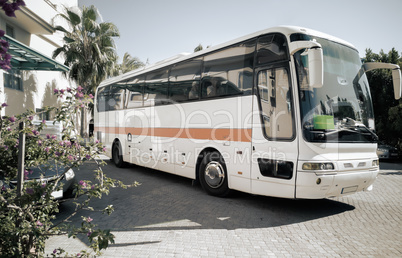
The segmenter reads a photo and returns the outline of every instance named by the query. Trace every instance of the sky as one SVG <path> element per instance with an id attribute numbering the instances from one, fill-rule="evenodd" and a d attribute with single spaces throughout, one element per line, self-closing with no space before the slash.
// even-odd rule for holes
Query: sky
<path id="1" fill-rule="evenodd" d="M 402 33 L 401 26 L 402 0 L 200 0 L 84 0 L 78 0 L 79 6 L 88 6 L 93 5 L 98 8 L 104 22 L 112 22 L 119 28 L 120 38 L 115 39 L 118 54 L 121 60 L 126 52 L 144 62 L 154 63 L 184 52 L 192 53 L 195 47 L 200 44 L 204 47 L 217 45 L 257 31 L 280 25 L 293 25 L 309 28 L 332 35 L 352 43 L 358 50 L 361 57 L 365 57 L 365 50 L 370 47 L 376 54 L 382 50 L 387 53 L 394 47 L 401 55 L 402 49 Z"/>

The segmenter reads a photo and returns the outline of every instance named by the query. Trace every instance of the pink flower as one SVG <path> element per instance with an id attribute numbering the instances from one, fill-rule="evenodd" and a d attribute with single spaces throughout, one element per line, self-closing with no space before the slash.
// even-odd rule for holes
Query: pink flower
<path id="1" fill-rule="evenodd" d="M 75 95 L 76 98 L 83 98 L 84 96 L 84 94 L 80 92 L 77 92 Z"/>
<path id="2" fill-rule="evenodd" d="M 49 153 L 50 148 L 48 147 L 47 147 L 43 150 L 47 153 Z"/>
<path id="3" fill-rule="evenodd" d="M 92 100 L 94 97 L 92 94 L 89 94 L 89 96 Z"/>
<path id="4" fill-rule="evenodd" d="M 90 217 L 89 217 L 85 219 L 87 223 L 89 223 L 93 221 L 94 220 Z"/>
<path id="5" fill-rule="evenodd" d="M 3 107 L 7 107 L 9 105 L 6 103 L 2 103 L 1 107 L 2 106 Z"/>
<path id="6" fill-rule="evenodd" d="M 33 130 L 32 133 L 36 136 L 38 136 L 40 134 L 37 130 Z"/>
<path id="7" fill-rule="evenodd" d="M 43 226 L 43 224 L 38 220 L 36 223 L 37 226 Z"/>
<path id="8" fill-rule="evenodd" d="M 42 146 L 42 141 L 40 140 L 38 140 L 38 146 Z"/>
<path id="9" fill-rule="evenodd" d="M 53 254 L 56 254 L 57 253 L 57 249 L 54 249 L 53 252 Z"/>
<path id="10" fill-rule="evenodd" d="M 57 89 L 55 89 L 53 90 L 54 94 L 58 94 L 59 92 L 59 90 Z"/>
<path id="11" fill-rule="evenodd" d="M 79 185 L 83 186 L 82 187 L 82 188 L 86 188 L 87 187 L 87 183 L 81 180 L 79 183 Z"/>
<path id="12" fill-rule="evenodd" d="M 9 119 L 10 122 L 15 122 L 16 120 L 17 119 L 13 116 L 9 117 Z"/>
<path id="13" fill-rule="evenodd" d="M 72 89 L 68 87 L 67 88 L 67 92 L 71 93 Z"/>
<path id="14" fill-rule="evenodd" d="M 68 156 L 69 161 L 73 161 L 74 159 L 75 158 L 71 155 Z"/>
<path id="15" fill-rule="evenodd" d="M 83 90 L 83 87 L 79 86 L 77 87 L 77 91 L 79 91 L 79 92 Z"/>
<path id="16" fill-rule="evenodd" d="M 29 172 L 26 170 L 24 170 L 24 180 L 28 180 L 28 176 Z"/>
<path id="17" fill-rule="evenodd" d="M 87 160 L 91 159 L 91 155 L 87 154 L 86 157 L 86 159 L 89 159 Z"/>

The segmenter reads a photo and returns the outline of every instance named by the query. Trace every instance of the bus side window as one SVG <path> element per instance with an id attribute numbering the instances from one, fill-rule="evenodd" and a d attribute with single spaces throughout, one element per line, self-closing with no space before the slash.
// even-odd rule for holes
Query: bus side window
<path id="1" fill-rule="evenodd" d="M 146 81 L 144 90 L 144 94 L 148 94 L 146 100 L 144 97 L 144 106 L 160 105 L 169 103 L 168 96 L 168 69 L 160 70 L 146 75 Z"/>
<path id="2" fill-rule="evenodd" d="M 103 87 L 98 89 L 97 97 L 96 102 L 97 100 L 97 111 L 100 112 L 104 112 L 108 110 L 107 105 L 107 94 L 109 91 L 109 86 L 105 87 Z"/>
<path id="3" fill-rule="evenodd" d="M 143 103 L 143 94 L 142 92 L 143 88 L 142 86 L 138 84 L 133 84 L 135 85 L 128 85 L 127 88 L 127 103 L 126 107 L 129 108 L 142 107 Z"/>
<path id="4" fill-rule="evenodd" d="M 109 107 L 109 110 L 120 110 L 124 108 L 124 104 L 125 88 L 124 86 L 114 85 L 111 88 L 110 93 L 109 91 L 108 99 L 107 103 Z"/>
<path id="5" fill-rule="evenodd" d="M 174 101 L 181 101 L 194 100 L 199 98 L 199 81 L 201 70 L 202 58 L 196 58 L 177 65 L 172 68 L 170 73 L 169 82 L 169 89 L 170 99 Z"/>
<path id="6" fill-rule="evenodd" d="M 253 80 L 252 79 L 253 69 L 254 53 L 256 41 L 254 40 L 250 40 L 227 48 L 220 51 L 209 54 L 204 57 L 202 85 L 202 97 L 207 98 L 219 96 L 249 95 L 252 91 Z"/>
<path id="7" fill-rule="evenodd" d="M 257 48 L 257 65 L 280 61 L 285 61 L 289 59 L 287 48 L 286 39 L 284 35 L 280 34 L 270 34 L 259 38 Z"/>

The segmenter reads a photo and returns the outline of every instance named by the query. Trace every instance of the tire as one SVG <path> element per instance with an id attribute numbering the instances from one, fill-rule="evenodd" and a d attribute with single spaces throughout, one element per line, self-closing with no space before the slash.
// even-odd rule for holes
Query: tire
<path id="1" fill-rule="evenodd" d="M 116 142 L 113 144 L 112 151 L 112 160 L 114 163 L 116 167 L 120 168 L 124 167 L 124 164 L 120 142 Z"/>
<path id="2" fill-rule="evenodd" d="M 199 171 L 199 180 L 202 187 L 208 194 L 215 196 L 223 197 L 228 195 L 230 191 L 228 185 L 228 181 L 226 168 L 225 163 L 221 155 L 217 152 L 207 152 L 204 156 L 200 164 Z"/>

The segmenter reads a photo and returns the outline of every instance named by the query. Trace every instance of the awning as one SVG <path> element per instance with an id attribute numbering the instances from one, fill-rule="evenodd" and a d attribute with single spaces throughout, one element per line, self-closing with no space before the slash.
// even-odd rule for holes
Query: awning
<path id="1" fill-rule="evenodd" d="M 51 71 L 60 71 L 65 72 L 70 71 L 68 67 L 44 55 L 9 36 L 6 35 L 2 38 L 9 43 L 9 48 L 8 52 L 12 57 L 11 61 L 11 65 L 13 69 L 22 70 L 28 70 Z"/>

